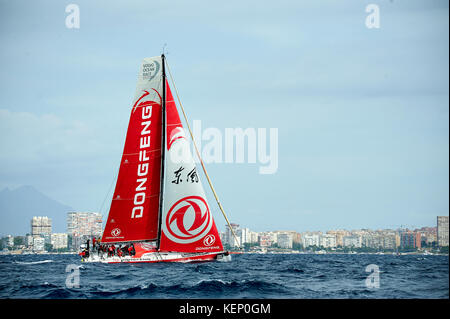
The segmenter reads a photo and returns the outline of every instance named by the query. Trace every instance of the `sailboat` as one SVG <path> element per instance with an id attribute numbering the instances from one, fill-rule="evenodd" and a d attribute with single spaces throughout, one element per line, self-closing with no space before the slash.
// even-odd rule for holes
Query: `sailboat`
<path id="1" fill-rule="evenodd" d="M 166 75 L 166 59 L 163 53 L 161 56 L 145 58 L 141 64 L 124 147 L 116 183 L 108 215 L 101 240 L 101 245 L 113 245 L 117 248 L 123 245 L 133 245 L 133 254 L 120 256 L 116 254 L 110 256 L 92 251 L 86 261 L 114 263 L 161 262 L 184 262 L 214 260 L 229 256 L 229 252 L 224 250 L 208 201 L 190 149 L 190 145 L 178 112 Z M 221 210 L 224 213 L 203 163 L 200 157 L 201 164 Z M 185 116 L 188 129 L 195 144 L 189 125 Z M 228 218 L 224 215 L 229 225 Z"/>

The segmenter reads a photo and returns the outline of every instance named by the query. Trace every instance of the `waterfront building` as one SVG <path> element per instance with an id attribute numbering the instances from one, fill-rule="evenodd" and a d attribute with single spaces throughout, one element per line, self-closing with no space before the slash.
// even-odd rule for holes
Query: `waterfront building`
<path id="1" fill-rule="evenodd" d="M 239 224 L 231 223 L 230 224 L 232 229 L 237 238 L 237 240 L 233 235 L 228 225 L 224 226 L 226 227 L 225 236 L 225 243 L 232 247 L 236 247 L 240 246 L 240 238 L 239 238 L 237 233 L 239 229 Z"/>
<path id="2" fill-rule="evenodd" d="M 102 214 L 95 212 L 69 212 L 67 215 L 67 231 L 68 235 L 72 237 L 72 244 L 70 248 L 77 250 L 80 246 L 80 245 L 85 243 L 87 239 L 92 239 L 92 237 L 101 237 L 102 233 Z"/>
<path id="3" fill-rule="evenodd" d="M 394 233 L 388 233 L 383 236 L 383 242 L 382 246 L 384 249 L 395 250 L 397 246 L 396 243 L 396 234 Z"/>
<path id="4" fill-rule="evenodd" d="M 34 237 L 39 237 L 44 235 L 50 236 L 52 232 L 52 219 L 46 216 L 34 216 L 31 221 L 31 235 Z"/>
<path id="5" fill-rule="evenodd" d="M 51 242 L 53 249 L 63 249 L 68 248 L 68 237 L 67 233 L 55 233 L 51 235 Z"/>
<path id="6" fill-rule="evenodd" d="M 246 243 L 250 243 L 251 241 L 251 232 L 249 228 L 241 228 L 237 230 L 237 234 L 236 234 L 240 241 L 241 245 L 243 245 Z"/>
<path id="7" fill-rule="evenodd" d="M 361 248 L 362 243 L 361 241 L 361 237 L 356 235 L 352 235 L 348 236 L 344 236 L 343 239 L 343 247 L 356 248 Z"/>
<path id="8" fill-rule="evenodd" d="M 346 236 L 350 236 L 351 235 L 349 231 L 345 230 L 331 230 L 326 232 L 328 233 L 326 234 L 333 235 L 336 237 L 336 245 L 339 246 L 344 246 L 343 238 Z"/>
<path id="9" fill-rule="evenodd" d="M 318 233 L 304 233 L 306 234 L 302 234 L 302 244 L 304 248 L 306 248 L 310 246 L 315 246 L 319 247 L 320 245 L 320 234 Z"/>
<path id="10" fill-rule="evenodd" d="M 437 243 L 439 247 L 449 246 L 449 241 L 448 236 L 449 238 L 449 216 L 438 216 L 437 219 Z"/>
<path id="11" fill-rule="evenodd" d="M 420 232 L 413 232 L 408 230 L 403 232 L 400 235 L 400 244 L 401 248 L 416 248 L 420 249 L 421 247 L 421 236 Z"/>
<path id="12" fill-rule="evenodd" d="M 292 249 L 293 243 L 292 234 L 290 233 L 278 233 L 277 236 L 277 243 L 280 248 L 291 249 Z"/>
<path id="13" fill-rule="evenodd" d="M 45 239 L 42 237 L 33 237 L 33 251 L 37 252 L 41 252 L 45 250 Z"/>
<path id="14" fill-rule="evenodd" d="M 328 234 L 324 234 L 320 236 L 320 246 L 324 247 L 325 248 L 335 248 L 336 246 L 336 236 L 334 235 Z"/>
<path id="15" fill-rule="evenodd" d="M 8 235 L 7 238 L 7 246 L 9 247 L 13 247 L 14 245 L 14 237 L 10 235 Z"/>
<path id="16" fill-rule="evenodd" d="M 27 234 L 25 239 L 25 243 L 26 247 L 31 248 L 33 247 L 33 236 L 29 234 Z"/>
<path id="17" fill-rule="evenodd" d="M 259 235 L 258 240 L 259 246 L 264 247 L 270 247 L 273 243 L 273 237 L 267 233 L 265 232 L 261 232 Z"/>
<path id="18" fill-rule="evenodd" d="M 250 231 L 250 243 L 258 243 L 258 236 L 259 236 L 258 232 Z"/>

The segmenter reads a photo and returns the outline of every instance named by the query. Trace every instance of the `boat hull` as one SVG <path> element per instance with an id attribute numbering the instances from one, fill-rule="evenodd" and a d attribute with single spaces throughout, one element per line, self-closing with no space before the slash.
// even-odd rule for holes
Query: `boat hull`
<path id="1" fill-rule="evenodd" d="M 151 252 L 143 254 L 139 257 L 132 256 L 128 256 L 120 257 L 116 256 L 108 257 L 104 256 L 92 255 L 88 258 L 83 258 L 81 262 L 95 262 L 115 264 L 116 263 L 146 263 L 169 262 L 201 262 L 206 261 L 221 260 L 227 258 L 231 258 L 228 252 L 202 253 L 189 253 L 167 252 Z"/>

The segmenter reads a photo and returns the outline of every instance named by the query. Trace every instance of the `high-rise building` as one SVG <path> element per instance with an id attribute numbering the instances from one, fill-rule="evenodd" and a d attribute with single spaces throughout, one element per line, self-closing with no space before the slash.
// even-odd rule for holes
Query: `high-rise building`
<path id="1" fill-rule="evenodd" d="M 396 234 L 394 233 L 388 233 L 383 236 L 383 246 L 381 246 L 385 249 L 389 249 L 393 250 L 396 249 L 397 245 L 396 244 Z"/>
<path id="2" fill-rule="evenodd" d="M 291 249 L 293 246 L 293 241 L 292 234 L 288 233 L 278 233 L 277 236 L 277 243 L 280 248 L 282 248 Z"/>
<path id="3" fill-rule="evenodd" d="M 438 216 L 437 219 L 437 242 L 439 247 L 449 246 L 449 238 L 449 216 Z"/>
<path id="4" fill-rule="evenodd" d="M 278 241 L 278 234 L 288 234 L 291 236 L 293 244 L 294 243 L 301 243 L 301 234 L 295 231 L 289 230 L 281 230 L 283 231 L 277 230 L 279 231 L 275 231 L 272 233 L 276 234 L 276 241 Z"/>
<path id="5" fill-rule="evenodd" d="M 308 233 L 304 233 L 306 234 L 302 234 L 302 244 L 304 248 L 306 248 L 310 246 L 320 246 L 320 234 L 318 233 L 314 233 L 310 234 Z"/>
<path id="6" fill-rule="evenodd" d="M 44 251 L 45 247 L 45 239 L 42 237 L 34 237 L 33 240 L 33 251 L 40 252 L 40 251 Z"/>
<path id="7" fill-rule="evenodd" d="M 258 236 L 259 236 L 258 232 L 250 231 L 250 243 L 258 243 Z"/>
<path id="8" fill-rule="evenodd" d="M 14 237 L 12 235 L 8 235 L 7 238 L 7 246 L 9 247 L 13 247 L 14 245 Z"/>
<path id="9" fill-rule="evenodd" d="M 25 243 L 28 248 L 32 248 L 33 244 L 33 236 L 29 234 L 27 234 L 26 237 Z"/>
<path id="10" fill-rule="evenodd" d="M 420 249 L 421 247 L 421 236 L 420 232 L 405 231 L 400 234 L 400 244 L 401 248 L 416 248 Z"/>
<path id="11" fill-rule="evenodd" d="M 68 235 L 65 233 L 53 233 L 55 234 L 51 234 L 51 242 L 53 249 L 61 249 L 68 248 Z"/>
<path id="12" fill-rule="evenodd" d="M 92 212 L 69 212 L 67 215 L 67 231 L 68 235 L 72 236 L 72 244 L 70 248 L 74 249 L 78 249 L 82 243 L 84 243 L 88 238 L 90 239 L 93 237 L 100 237 L 102 234 L 102 216 L 100 213 Z"/>
<path id="13" fill-rule="evenodd" d="M 336 247 L 336 236 L 331 234 L 324 234 L 320 236 L 320 241 L 319 239 L 320 246 L 324 247 L 325 248 L 332 248 Z"/>
<path id="14" fill-rule="evenodd" d="M 227 244 L 232 247 L 240 246 L 241 244 L 240 239 L 238 235 L 239 225 L 237 224 L 232 223 L 230 224 L 233 231 L 237 238 L 238 242 L 236 242 L 236 239 L 230 229 L 228 225 L 225 226 L 226 229 L 223 243 L 226 244 Z"/>
<path id="15" fill-rule="evenodd" d="M 357 248 L 361 248 L 362 243 L 361 242 L 361 237 L 356 235 L 351 235 L 353 236 L 344 236 L 343 239 L 343 247 Z"/>
<path id="16" fill-rule="evenodd" d="M 336 237 L 336 245 L 339 246 L 344 246 L 343 239 L 346 236 L 350 236 L 350 232 L 345 230 L 330 230 L 332 231 L 327 231 L 327 234 L 331 235 L 335 235 Z"/>
<path id="17" fill-rule="evenodd" d="M 34 216 L 31 221 L 31 235 L 34 237 L 47 236 L 45 235 L 50 236 L 52 232 L 52 220 L 46 216 Z"/>
<path id="18" fill-rule="evenodd" d="M 100 213 L 92 212 L 69 212 L 67 215 L 67 226 L 68 234 L 75 236 L 101 236 L 102 232 L 102 216 Z"/>
<path id="19" fill-rule="evenodd" d="M 259 246 L 264 247 L 270 247 L 273 243 L 273 237 L 266 233 L 260 233 L 258 239 Z"/>
<path id="20" fill-rule="evenodd" d="M 252 234 L 253 232 L 248 228 L 241 228 L 237 230 L 237 236 L 240 241 L 241 245 L 243 245 L 246 243 L 252 243 Z"/>

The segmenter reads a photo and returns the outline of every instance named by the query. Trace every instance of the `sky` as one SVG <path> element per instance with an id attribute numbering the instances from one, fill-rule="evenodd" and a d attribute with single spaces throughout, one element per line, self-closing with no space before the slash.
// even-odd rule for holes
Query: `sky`
<path id="1" fill-rule="evenodd" d="M 259 163 L 208 163 L 207 168 L 229 220 L 256 231 L 281 230 L 311 231 L 315 230 L 436 226 L 437 215 L 449 215 L 449 36 L 448 1 L 427 0 L 329 1 L 158 1 L 0 1 L 0 189 L 31 185 L 47 195 L 79 211 L 106 211 L 120 160 L 139 68 L 143 58 L 160 55 L 164 46 L 168 62 L 190 122 L 201 120 L 202 128 L 267 128 L 278 128 L 278 170 L 273 174 L 259 174 Z M 67 28 L 65 8 L 72 3 L 78 5 L 80 12 L 80 28 Z M 368 4 L 376 4 L 379 9 L 379 28 L 367 28 Z M 219 230 L 224 230 L 225 221 L 209 192 L 209 200 Z"/>

